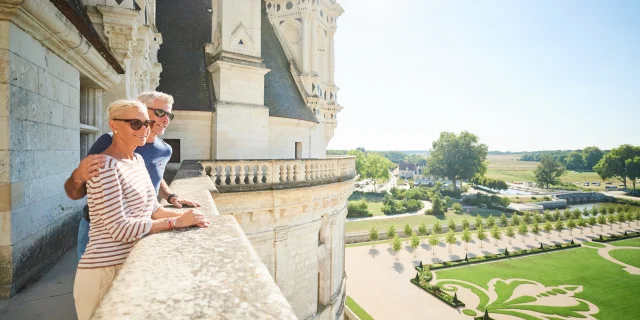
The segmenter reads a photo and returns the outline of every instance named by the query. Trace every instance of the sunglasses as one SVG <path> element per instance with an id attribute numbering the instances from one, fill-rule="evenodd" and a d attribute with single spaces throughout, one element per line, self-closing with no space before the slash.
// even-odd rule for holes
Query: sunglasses
<path id="1" fill-rule="evenodd" d="M 137 119 L 113 119 L 111 120 L 121 121 L 129 123 L 129 124 L 133 130 L 138 130 L 142 128 L 143 125 L 146 128 L 153 128 L 155 121 L 151 120 L 142 121 Z"/>
<path id="2" fill-rule="evenodd" d="M 161 118 L 167 115 L 170 121 L 174 119 L 175 115 L 162 109 L 147 108 L 153 110 L 156 116 Z"/>

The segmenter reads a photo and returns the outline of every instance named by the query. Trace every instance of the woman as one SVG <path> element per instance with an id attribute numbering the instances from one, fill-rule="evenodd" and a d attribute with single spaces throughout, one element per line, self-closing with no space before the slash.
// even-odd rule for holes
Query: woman
<path id="1" fill-rule="evenodd" d="M 104 168 L 99 169 L 99 174 L 87 182 L 87 200 L 91 220 L 89 236 L 90 240 L 86 250 L 79 262 L 74 285 L 74 297 L 78 319 L 82 320 L 90 318 L 121 267 L 136 241 L 147 234 L 178 228 L 193 226 L 207 227 L 209 223 L 203 214 L 192 210 L 180 214 L 161 208 L 142 157 L 134 152 L 137 146 L 144 145 L 154 123 L 149 120 L 146 106 L 137 101 L 121 100 L 113 103 L 108 110 L 109 124 L 113 132 L 112 145 L 102 153 L 107 156 Z"/>

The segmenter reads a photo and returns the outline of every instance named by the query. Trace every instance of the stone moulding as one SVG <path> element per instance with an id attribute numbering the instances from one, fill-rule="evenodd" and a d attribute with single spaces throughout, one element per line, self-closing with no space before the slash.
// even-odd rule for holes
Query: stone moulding
<path id="1" fill-rule="evenodd" d="M 24 0 L 21 6 L 8 13 L 4 1 L 0 2 L 3 13 L 0 18 L 11 21 L 49 49 L 76 68 L 107 91 L 120 82 L 120 76 L 101 53 L 86 39 L 78 32 L 75 26 L 65 17 L 59 11 L 52 2 L 44 0 Z"/>

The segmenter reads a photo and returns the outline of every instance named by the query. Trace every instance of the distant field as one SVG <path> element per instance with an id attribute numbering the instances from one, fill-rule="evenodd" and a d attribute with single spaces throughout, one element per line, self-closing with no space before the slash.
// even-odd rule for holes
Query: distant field
<path id="1" fill-rule="evenodd" d="M 509 182 L 534 181 L 535 177 L 533 172 L 540 162 L 518 161 L 523 154 L 509 154 L 507 155 L 490 155 L 487 157 L 488 163 L 488 168 L 486 176 L 491 178 L 503 180 Z M 561 177 L 561 181 L 575 185 L 585 189 L 596 190 L 604 190 L 605 184 L 595 172 L 580 172 L 568 171 L 565 175 Z M 602 182 L 601 187 L 593 186 L 586 187 L 581 184 L 585 182 Z M 615 186 L 620 184 L 619 180 L 609 179 Z M 580 185 L 576 185 L 575 182 L 580 182 Z"/>

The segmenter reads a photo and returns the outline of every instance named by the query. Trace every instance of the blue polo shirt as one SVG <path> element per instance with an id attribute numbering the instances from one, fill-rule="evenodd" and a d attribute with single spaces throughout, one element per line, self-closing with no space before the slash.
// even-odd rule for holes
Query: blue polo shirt
<path id="1" fill-rule="evenodd" d="M 172 152 L 172 147 L 157 136 L 153 142 L 135 148 L 135 153 L 140 154 L 144 159 L 146 168 L 149 174 L 157 195 L 159 191 L 160 184 L 167 164 L 171 156 Z M 113 133 L 109 132 L 102 135 L 97 139 L 88 152 L 88 155 L 99 154 L 103 152 L 111 145 Z M 84 206 L 85 218 L 86 219 L 88 215 L 88 206 Z"/>

